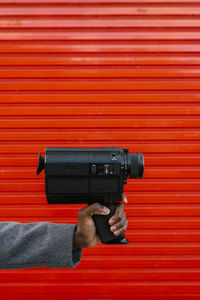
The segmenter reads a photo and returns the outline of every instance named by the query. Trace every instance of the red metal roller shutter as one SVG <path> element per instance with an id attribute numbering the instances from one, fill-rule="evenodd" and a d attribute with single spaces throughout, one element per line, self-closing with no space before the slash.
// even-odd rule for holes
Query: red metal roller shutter
<path id="1" fill-rule="evenodd" d="M 199 30 L 200 0 L 177 0 L 0 0 L 0 194 L 0 221 L 10 220 L 23 222 L 44 221 L 76 223 L 79 206 L 48 206 L 45 199 L 43 178 L 36 177 L 37 154 L 48 146 L 73 147 L 84 147 L 115 146 L 128 148 L 135 152 L 143 152 L 146 164 L 144 179 L 131 181 L 125 189 L 129 202 L 126 208 L 129 225 L 127 236 L 131 242 L 128 246 L 98 246 L 84 251 L 80 265 L 75 270 L 41 268 L 35 269 L 0 271 L 0 299 L 61 299 L 115 299 L 182 299 L 200 299 L 200 291 L 200 157 L 199 129 L 200 123 L 200 81 Z"/>

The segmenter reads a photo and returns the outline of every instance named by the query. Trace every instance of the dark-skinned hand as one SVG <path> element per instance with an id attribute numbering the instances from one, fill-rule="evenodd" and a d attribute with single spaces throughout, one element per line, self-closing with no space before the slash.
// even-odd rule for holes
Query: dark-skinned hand
<path id="1" fill-rule="evenodd" d="M 78 222 L 76 231 L 74 235 L 73 249 L 89 247 L 93 247 L 99 244 L 101 241 L 99 237 L 96 232 L 96 228 L 92 216 L 95 214 L 102 215 L 106 215 L 110 213 L 109 209 L 103 206 L 98 203 L 93 204 L 80 210 L 78 216 Z M 122 203 L 117 204 L 116 207 L 115 215 L 109 219 L 109 225 L 111 225 L 110 229 L 114 234 L 116 236 L 123 234 L 126 230 L 128 225 L 128 221 L 126 219 L 126 214 L 124 211 L 124 206 L 127 202 L 127 197 L 123 192 L 122 197 Z"/>

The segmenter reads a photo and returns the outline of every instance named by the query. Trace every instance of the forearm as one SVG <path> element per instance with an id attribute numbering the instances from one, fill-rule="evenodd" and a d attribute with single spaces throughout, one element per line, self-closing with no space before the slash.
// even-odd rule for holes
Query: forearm
<path id="1" fill-rule="evenodd" d="M 0 269 L 15 269 L 22 268 L 43 267 L 41 266 L 56 268 L 61 268 L 65 267 L 69 268 L 73 268 L 80 262 L 81 256 L 81 249 L 73 250 L 74 233 L 77 225 L 69 224 L 58 224 L 46 222 L 24 224 L 15 222 L 0 222 Z"/>

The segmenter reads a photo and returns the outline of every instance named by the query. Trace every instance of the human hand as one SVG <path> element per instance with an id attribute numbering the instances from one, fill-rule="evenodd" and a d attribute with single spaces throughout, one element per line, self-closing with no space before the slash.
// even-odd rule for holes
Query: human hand
<path id="1" fill-rule="evenodd" d="M 92 217 L 94 214 L 103 215 L 107 215 L 110 213 L 109 209 L 103 206 L 98 203 L 96 203 L 84 208 L 79 211 L 77 229 L 74 235 L 73 249 L 79 248 L 92 247 L 98 245 L 101 241 L 99 237 L 96 232 L 96 228 Z M 128 225 L 128 221 L 126 219 L 126 215 L 124 211 L 124 206 L 127 202 L 126 196 L 123 192 L 122 197 L 122 201 L 124 204 L 121 203 L 116 205 L 115 215 L 109 219 L 109 224 L 112 225 L 110 229 L 116 237 L 117 236 L 123 234 L 126 230 Z"/>

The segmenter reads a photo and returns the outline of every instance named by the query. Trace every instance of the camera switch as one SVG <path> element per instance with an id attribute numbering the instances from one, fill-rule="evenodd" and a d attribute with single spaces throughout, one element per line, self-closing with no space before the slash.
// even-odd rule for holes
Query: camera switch
<path id="1" fill-rule="evenodd" d="M 97 167 L 94 163 L 91 167 L 91 173 L 92 175 L 96 175 L 97 171 Z"/>
<path id="2" fill-rule="evenodd" d="M 104 165 L 104 171 L 107 176 L 109 173 L 109 165 Z"/>

